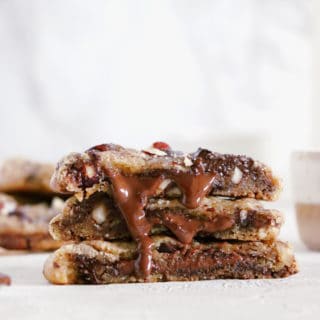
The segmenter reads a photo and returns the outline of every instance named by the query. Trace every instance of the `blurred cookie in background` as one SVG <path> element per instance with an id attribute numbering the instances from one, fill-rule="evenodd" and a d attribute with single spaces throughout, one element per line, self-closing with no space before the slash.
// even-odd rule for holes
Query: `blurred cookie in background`
<path id="1" fill-rule="evenodd" d="M 54 169 L 54 166 L 50 164 L 45 164 L 28 160 L 15 158 L 3 161 L 0 166 L 0 247 L 11 250 L 49 251 L 60 247 L 61 242 L 53 240 L 48 231 L 48 225 L 50 220 L 62 210 L 64 202 L 50 187 L 50 179 Z M 3 250 L 2 254 L 6 254 L 7 250 Z"/>
<path id="2" fill-rule="evenodd" d="M 50 187 L 50 178 L 53 173 L 54 169 L 54 165 L 47 163 L 42 163 L 29 160 L 21 158 L 12 158 L 0 162 L 0 192 L 11 193 L 27 193 L 37 195 L 50 195 L 54 193 Z"/>

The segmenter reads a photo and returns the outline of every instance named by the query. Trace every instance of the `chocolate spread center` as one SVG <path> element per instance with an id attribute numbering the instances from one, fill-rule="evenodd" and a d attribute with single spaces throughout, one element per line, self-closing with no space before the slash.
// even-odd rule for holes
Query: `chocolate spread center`
<path id="1" fill-rule="evenodd" d="M 150 275 L 152 260 L 152 240 L 149 236 L 151 226 L 145 216 L 144 208 L 147 202 L 148 197 L 154 195 L 163 179 L 161 176 L 155 178 L 153 177 L 148 177 L 126 176 L 116 173 L 110 171 L 109 176 L 112 183 L 113 192 L 115 201 L 126 221 L 129 230 L 132 236 L 138 244 L 138 248 L 139 256 L 136 262 L 136 273 L 146 278 Z"/>
<path id="2" fill-rule="evenodd" d="M 234 221 L 233 217 L 221 216 L 216 216 L 213 220 L 207 221 L 202 221 L 198 219 L 191 219 L 183 215 L 167 212 L 164 213 L 162 213 L 161 218 L 155 217 L 150 219 L 152 225 L 157 224 L 162 224 L 166 226 L 177 238 L 181 242 L 187 244 L 191 243 L 194 237 L 201 231 L 207 233 L 213 233 L 218 231 L 222 231 L 232 227 L 234 225 Z"/>
<path id="3" fill-rule="evenodd" d="M 144 209 L 147 203 L 148 197 L 154 196 L 157 190 L 164 179 L 171 179 L 179 186 L 182 192 L 182 203 L 188 208 L 194 208 L 198 207 L 203 198 L 209 193 L 214 179 L 214 175 L 210 173 L 205 173 L 201 170 L 196 172 L 185 172 L 179 171 L 172 173 L 162 173 L 155 177 L 147 176 L 126 176 L 120 173 L 109 170 L 106 170 L 112 185 L 114 199 L 122 214 L 126 221 L 129 230 L 132 236 L 137 243 L 139 255 L 135 265 L 136 274 L 146 279 L 150 275 L 152 264 L 152 248 L 153 242 L 149 235 L 152 227 L 152 223 L 147 220 Z M 184 243 L 190 243 L 197 232 L 204 229 L 219 229 L 227 227 L 220 221 L 216 224 L 211 224 L 207 226 L 202 222 L 166 214 L 163 218 L 163 222 L 180 241 Z M 232 222 L 228 221 L 227 226 Z"/>

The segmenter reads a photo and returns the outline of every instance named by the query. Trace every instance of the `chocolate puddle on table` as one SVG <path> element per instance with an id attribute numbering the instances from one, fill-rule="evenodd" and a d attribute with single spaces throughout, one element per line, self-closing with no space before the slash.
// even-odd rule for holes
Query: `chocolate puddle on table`
<path id="1" fill-rule="evenodd" d="M 0 274 L 0 285 L 11 285 L 11 279 L 8 275 L 1 273 Z"/>

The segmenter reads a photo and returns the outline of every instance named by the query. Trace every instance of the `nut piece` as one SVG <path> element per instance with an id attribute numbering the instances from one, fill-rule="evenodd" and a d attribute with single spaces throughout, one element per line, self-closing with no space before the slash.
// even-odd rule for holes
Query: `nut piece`
<path id="1" fill-rule="evenodd" d="M 171 180 L 170 179 L 167 179 L 163 180 L 159 186 L 159 192 L 161 192 L 167 188 L 167 187 L 171 182 Z"/>
<path id="2" fill-rule="evenodd" d="M 144 152 L 151 155 L 162 156 L 167 156 L 167 153 L 159 149 L 152 147 L 150 147 L 146 149 L 143 149 L 143 153 Z"/>
<path id="3" fill-rule="evenodd" d="M 102 224 L 104 222 L 105 222 L 107 215 L 107 211 L 106 207 L 102 204 L 98 204 L 92 211 L 92 218 L 97 222 L 95 223 Z"/>
<path id="4" fill-rule="evenodd" d="M 159 142 L 154 142 L 152 145 L 153 148 L 155 148 L 166 151 L 169 150 L 171 150 L 171 148 L 168 144 L 164 142 L 158 141 Z"/>
<path id="5" fill-rule="evenodd" d="M 231 183 L 237 184 L 241 181 L 243 174 L 241 170 L 237 167 L 236 166 L 231 180 L 233 182 Z"/>

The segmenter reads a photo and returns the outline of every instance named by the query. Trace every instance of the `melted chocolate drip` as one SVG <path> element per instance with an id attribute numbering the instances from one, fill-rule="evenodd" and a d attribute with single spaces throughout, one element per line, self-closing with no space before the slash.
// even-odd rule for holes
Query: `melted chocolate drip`
<path id="1" fill-rule="evenodd" d="M 169 177 L 174 180 L 181 190 L 183 195 L 182 199 L 182 203 L 189 209 L 193 209 L 198 207 L 202 199 L 211 191 L 210 187 L 211 187 L 215 177 L 213 174 L 207 173 L 191 174 L 193 173 L 177 173 Z"/>
<path id="2" fill-rule="evenodd" d="M 172 213 L 168 212 L 164 212 L 161 216 L 161 218 L 157 217 L 150 218 L 151 225 L 161 224 L 165 225 L 177 238 L 181 242 L 185 244 L 191 243 L 193 239 L 199 232 L 208 233 L 212 233 L 225 230 L 231 228 L 235 222 L 233 217 L 219 216 L 209 221 L 204 221 L 196 219 L 190 219 L 182 215 Z"/>
<path id="3" fill-rule="evenodd" d="M 195 172 L 185 172 L 179 171 L 172 173 L 161 174 L 155 177 L 145 176 L 127 176 L 107 169 L 107 173 L 112 185 L 114 199 L 126 221 L 129 230 L 132 236 L 138 245 L 139 256 L 135 265 L 136 274 L 146 279 L 150 274 L 152 266 L 152 248 L 153 242 L 149 235 L 153 224 L 147 220 L 144 209 L 149 197 L 154 196 L 162 181 L 167 178 L 172 179 L 180 188 L 182 192 L 182 203 L 188 208 L 194 208 L 198 207 L 203 198 L 210 192 L 210 188 L 214 180 L 215 176 L 210 173 L 204 173 L 201 167 L 197 166 Z M 210 230 L 211 232 L 217 229 L 221 230 L 221 222 L 207 225 L 203 222 L 198 221 L 194 221 L 168 214 L 164 216 L 163 222 L 180 241 L 184 243 L 190 243 L 195 235 L 200 230 Z M 231 226 L 234 221 L 230 221 L 226 222 L 226 228 Z"/>
<path id="4" fill-rule="evenodd" d="M 109 177 L 112 183 L 114 198 L 127 223 L 128 228 L 132 236 L 138 244 L 138 248 L 139 256 L 136 262 L 136 273 L 140 276 L 147 278 L 150 273 L 152 264 L 152 241 L 149 235 L 151 229 L 151 225 L 147 220 L 143 208 L 145 207 L 148 197 L 154 195 L 154 194 L 163 180 L 163 177 L 149 177 L 127 176 L 112 172 L 110 172 Z"/>

